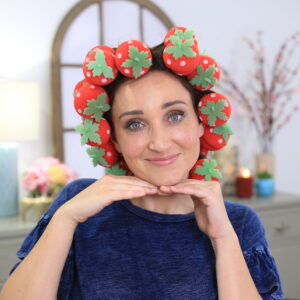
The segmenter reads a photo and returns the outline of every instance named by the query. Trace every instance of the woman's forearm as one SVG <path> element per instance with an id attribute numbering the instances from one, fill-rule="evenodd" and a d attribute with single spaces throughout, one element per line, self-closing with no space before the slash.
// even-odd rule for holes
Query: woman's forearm
<path id="1" fill-rule="evenodd" d="M 0 300 L 19 299 L 27 300 L 42 299 L 48 300 L 56 299 L 58 287 L 61 275 L 68 253 L 70 249 L 73 237 L 77 224 L 73 221 L 68 219 L 59 209 L 52 218 L 44 232 L 34 247 L 10 276 L 6 282 L 0 294 Z"/>
<path id="2" fill-rule="evenodd" d="M 248 300 L 260 300 L 262 299 L 257 290 L 250 273 L 245 260 L 236 234 L 233 234 L 229 237 L 212 242 L 216 257 L 216 266 L 217 280 L 219 300 L 241 300 L 239 299 Z"/>

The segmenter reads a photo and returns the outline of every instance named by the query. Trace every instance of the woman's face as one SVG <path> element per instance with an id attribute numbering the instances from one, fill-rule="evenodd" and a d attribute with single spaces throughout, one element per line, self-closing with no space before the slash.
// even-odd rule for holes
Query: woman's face
<path id="1" fill-rule="evenodd" d="M 153 184 L 157 186 L 175 184 L 182 180 L 187 178 L 190 170 L 198 159 L 200 147 L 200 143 L 199 139 L 203 132 L 203 126 L 199 123 L 193 107 L 192 99 L 188 91 L 181 83 L 178 79 L 169 74 L 159 71 L 152 71 L 141 78 L 137 80 L 130 80 L 121 85 L 116 92 L 112 110 L 112 118 L 115 130 L 115 139 L 114 143 L 117 151 L 121 152 L 129 168 L 135 176 Z"/>

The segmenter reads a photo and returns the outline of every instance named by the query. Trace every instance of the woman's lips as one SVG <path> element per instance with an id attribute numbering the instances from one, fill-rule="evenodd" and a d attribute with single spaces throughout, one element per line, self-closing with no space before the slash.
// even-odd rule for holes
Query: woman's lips
<path id="1" fill-rule="evenodd" d="M 174 162 L 175 162 L 179 155 L 180 154 L 176 154 L 174 155 L 168 156 L 166 157 L 150 159 L 147 159 L 149 162 L 155 165 L 162 166 L 168 165 Z"/>

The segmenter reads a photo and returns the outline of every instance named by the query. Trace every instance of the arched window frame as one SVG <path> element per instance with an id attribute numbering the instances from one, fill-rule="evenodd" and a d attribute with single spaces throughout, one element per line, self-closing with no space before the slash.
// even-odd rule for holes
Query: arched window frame
<path id="1" fill-rule="evenodd" d="M 62 45 L 66 34 L 73 21 L 87 8 L 92 5 L 97 4 L 99 9 L 100 37 L 100 44 L 103 44 L 104 37 L 103 14 L 103 3 L 106 1 L 115 1 L 113 0 L 83 0 L 74 6 L 67 14 L 59 26 L 54 39 L 52 48 L 51 65 L 51 87 L 52 109 L 52 131 L 53 151 L 53 155 L 63 161 L 65 161 L 63 139 L 63 134 L 68 131 L 73 132 L 74 128 L 63 128 L 62 111 L 62 95 L 61 72 L 61 68 L 66 67 L 81 67 L 81 64 L 68 64 L 61 62 L 61 55 Z M 167 30 L 175 26 L 174 25 L 167 15 L 158 7 L 150 1 L 142 0 L 122 0 L 135 3 L 139 5 L 139 20 L 141 40 L 144 41 L 143 28 L 143 15 L 142 13 L 143 9 L 147 9 L 153 13 L 165 26 Z"/>

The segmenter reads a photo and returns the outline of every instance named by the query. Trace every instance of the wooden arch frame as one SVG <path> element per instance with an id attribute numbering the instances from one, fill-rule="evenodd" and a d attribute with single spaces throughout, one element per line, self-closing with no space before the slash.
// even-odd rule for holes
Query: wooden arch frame
<path id="1" fill-rule="evenodd" d="M 53 151 L 53 155 L 63 161 L 64 161 L 63 133 L 67 131 L 75 131 L 71 128 L 67 129 L 63 129 L 62 122 L 62 107 L 61 103 L 62 99 L 61 80 L 61 67 L 81 67 L 81 64 L 62 64 L 61 61 L 60 56 L 62 44 L 66 33 L 72 23 L 82 11 L 91 5 L 98 4 L 100 20 L 100 44 L 103 44 L 103 38 L 104 34 L 103 29 L 103 9 L 102 5 L 106 0 L 83 0 L 74 6 L 67 14 L 59 26 L 54 39 L 52 47 L 51 64 L 51 86 L 52 108 L 52 131 Z M 139 19 L 141 38 L 143 41 L 143 22 L 142 9 L 147 9 L 149 10 L 160 19 L 167 29 L 174 27 L 173 23 L 165 13 L 157 6 L 148 0 L 123 0 L 127 2 L 133 2 L 139 5 Z M 108 0 L 113 1 L 115 0 Z"/>

